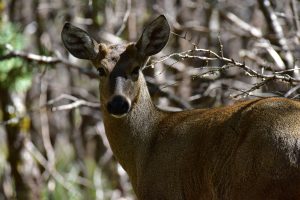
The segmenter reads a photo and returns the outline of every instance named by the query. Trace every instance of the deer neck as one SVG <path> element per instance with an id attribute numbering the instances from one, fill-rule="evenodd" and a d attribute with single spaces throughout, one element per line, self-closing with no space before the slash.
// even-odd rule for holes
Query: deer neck
<path id="1" fill-rule="evenodd" d="M 131 179 L 135 179 L 139 170 L 142 166 L 146 158 L 147 153 L 152 140 L 155 138 L 155 128 L 162 117 L 163 113 L 156 108 L 151 99 L 144 77 L 141 75 L 139 79 L 140 90 L 136 100 L 132 102 L 132 108 L 130 112 L 124 117 L 120 118 L 116 118 L 112 116 L 104 109 L 102 109 L 104 116 L 104 123 L 107 136 L 111 147 L 114 154 L 117 158 L 120 163 L 127 172 L 130 175 Z"/>

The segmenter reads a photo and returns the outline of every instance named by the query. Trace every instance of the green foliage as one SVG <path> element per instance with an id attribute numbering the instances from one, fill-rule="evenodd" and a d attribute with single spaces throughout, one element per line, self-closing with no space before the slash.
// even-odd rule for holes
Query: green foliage
<path id="1" fill-rule="evenodd" d="M 11 91 L 24 91 L 28 89 L 31 85 L 31 79 L 32 71 L 28 63 L 18 58 L 14 58 L 0 61 L 0 87 L 5 88 Z M 0 23 L 0 56 L 6 55 L 8 52 L 6 46 L 9 45 L 15 50 L 21 50 L 24 46 L 25 43 L 24 38 L 17 28 L 13 24 L 4 22 Z"/>

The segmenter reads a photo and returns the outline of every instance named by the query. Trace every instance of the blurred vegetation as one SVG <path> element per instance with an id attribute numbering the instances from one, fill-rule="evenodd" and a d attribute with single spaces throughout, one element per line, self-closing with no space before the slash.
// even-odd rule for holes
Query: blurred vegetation
<path id="1" fill-rule="evenodd" d="M 163 108 L 170 109 L 205 108 L 230 104 L 235 100 L 234 96 L 242 99 L 246 98 L 272 96 L 298 97 L 299 63 L 299 2 L 295 0 L 272 0 L 268 8 L 259 0 L 225 0 L 221 1 L 197 0 L 71 0 L 52 0 L 0 0 L 0 181 L 0 199 L 19 199 L 23 200 L 48 199 L 58 200 L 63 199 L 135 199 L 130 183 L 125 172 L 114 158 L 108 144 L 98 103 L 99 97 L 97 75 L 90 63 L 77 60 L 66 52 L 60 38 L 60 33 L 65 21 L 69 21 L 83 28 L 99 41 L 116 44 L 121 39 L 128 41 L 136 41 L 142 31 L 145 24 L 160 14 L 165 14 L 173 30 L 168 44 L 163 51 L 152 59 L 153 68 L 149 67 L 145 71 L 154 103 Z M 283 74 L 287 77 L 292 77 L 294 81 L 287 82 L 277 78 L 268 81 L 256 75 L 249 76 L 243 69 L 235 66 L 234 61 L 247 64 L 251 69 L 264 75 Z M 173 54 L 196 48 L 212 50 L 228 61 L 217 59 L 211 61 L 204 59 L 213 55 L 207 51 L 191 51 L 189 59 L 182 54 Z M 169 58 L 159 62 L 166 54 Z M 277 17 L 271 19 L 271 14 Z"/>
<path id="2" fill-rule="evenodd" d="M 16 91 L 23 92 L 27 90 L 31 85 L 32 71 L 26 62 L 23 62 L 23 60 L 18 58 L 11 59 L 0 62 L 0 87 L 7 88 L 11 91 Z M 16 50 L 22 50 L 26 44 L 25 43 L 25 39 L 21 33 L 19 33 L 18 28 L 13 24 L 9 22 L 2 21 L 0 24 L 0 55 L 3 55 L 7 53 L 5 46 L 9 44 L 9 48 L 12 48 Z"/>

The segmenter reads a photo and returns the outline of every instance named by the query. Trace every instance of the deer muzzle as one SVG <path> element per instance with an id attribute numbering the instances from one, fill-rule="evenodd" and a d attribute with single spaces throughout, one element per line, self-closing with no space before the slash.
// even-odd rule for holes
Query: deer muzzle
<path id="1" fill-rule="evenodd" d="M 119 118 L 124 116 L 129 112 L 130 108 L 130 104 L 131 104 L 129 100 L 125 97 L 121 95 L 115 95 L 107 104 L 107 111 L 113 116 Z"/>

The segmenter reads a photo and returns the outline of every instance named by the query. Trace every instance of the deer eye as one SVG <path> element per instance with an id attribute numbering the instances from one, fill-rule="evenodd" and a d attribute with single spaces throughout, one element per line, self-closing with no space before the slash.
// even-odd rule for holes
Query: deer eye
<path id="1" fill-rule="evenodd" d="M 101 77 L 106 76 L 106 72 L 103 67 L 99 67 L 98 69 L 97 67 L 98 75 Z"/>
<path id="2" fill-rule="evenodd" d="M 131 74 L 133 79 L 136 80 L 138 79 L 139 71 L 140 71 L 140 67 L 136 67 L 132 70 Z"/>
<path id="3" fill-rule="evenodd" d="M 135 67 L 132 71 L 132 75 L 138 75 L 139 73 L 140 67 Z"/>

